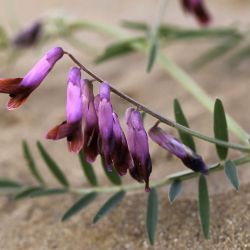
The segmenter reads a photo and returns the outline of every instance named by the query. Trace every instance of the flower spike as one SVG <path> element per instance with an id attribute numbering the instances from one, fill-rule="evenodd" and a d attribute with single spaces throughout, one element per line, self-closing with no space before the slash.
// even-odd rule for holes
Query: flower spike
<path id="1" fill-rule="evenodd" d="M 85 122 L 84 135 L 84 140 L 83 149 L 85 153 L 86 157 L 87 162 L 94 162 L 99 152 L 98 147 L 99 128 L 98 127 L 98 119 L 96 111 L 94 102 L 93 85 L 89 80 L 85 79 L 81 81 L 82 87 L 82 91 L 83 113 L 83 117 Z"/>
<path id="2" fill-rule="evenodd" d="M 156 126 L 153 126 L 149 131 L 149 135 L 151 139 L 163 148 L 165 149 L 176 156 L 180 159 L 181 159 L 185 166 L 186 166 L 196 172 L 200 172 L 204 174 L 208 174 L 208 169 L 201 156 L 192 151 L 192 150 L 183 144 L 177 139 L 171 135 L 167 133 L 160 128 Z"/>
<path id="3" fill-rule="evenodd" d="M 10 110 L 17 108 L 23 104 L 26 100 L 33 90 L 37 88 L 49 73 L 52 69 L 57 61 L 62 57 L 64 53 L 62 48 L 58 47 L 53 48 L 40 59 L 26 75 L 24 78 L 0 78 L 0 93 L 5 93 L 9 94 L 10 98 L 7 107 Z"/>
<path id="4" fill-rule="evenodd" d="M 122 176 L 126 174 L 128 169 L 134 168 L 133 167 L 133 161 L 130 153 L 128 147 L 127 141 L 123 131 L 119 122 L 118 116 L 114 111 L 113 113 L 113 124 L 114 144 L 114 148 L 112 157 L 113 163 L 114 168 L 117 170 L 118 174 Z"/>
<path id="5" fill-rule="evenodd" d="M 108 171 L 112 171 L 112 163 L 113 141 L 113 115 L 112 117 L 113 109 L 110 100 L 110 88 L 108 83 L 107 82 L 103 82 L 100 86 L 99 91 L 100 101 L 98 106 L 98 100 L 99 98 L 96 99 L 96 107 L 98 110 L 98 121 L 100 137 L 100 148 L 101 154 L 104 160 L 106 167 Z"/>
<path id="6" fill-rule="evenodd" d="M 52 129 L 48 133 L 46 137 L 47 139 L 56 140 L 63 139 L 61 138 L 67 137 L 69 151 L 77 153 L 80 151 L 83 145 L 82 122 L 83 111 L 82 110 L 81 82 L 81 76 L 80 69 L 76 67 L 72 67 L 69 73 L 68 79 L 67 94 L 67 104 L 66 106 L 67 120 Z"/>
<path id="7" fill-rule="evenodd" d="M 133 108 L 129 108 L 126 112 L 126 120 L 128 127 L 127 137 L 129 150 L 131 154 L 132 158 L 134 162 L 134 167 L 130 171 L 131 176 L 135 179 L 140 182 L 145 182 L 145 190 L 150 192 L 149 183 L 149 177 L 151 173 L 152 169 L 151 156 L 150 158 L 148 140 L 147 134 L 144 128 L 142 118 L 140 112 Z"/>

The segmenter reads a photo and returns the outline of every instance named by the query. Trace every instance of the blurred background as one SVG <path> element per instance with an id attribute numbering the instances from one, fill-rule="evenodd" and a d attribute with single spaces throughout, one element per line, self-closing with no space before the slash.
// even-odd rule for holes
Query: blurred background
<path id="1" fill-rule="evenodd" d="M 145 201 L 147 197 L 135 195 L 128 198 L 113 215 L 105 219 L 98 225 L 91 225 L 91 217 L 106 198 L 100 196 L 100 201 L 92 205 L 92 207 L 63 225 L 59 220 L 61 215 L 72 203 L 73 197 L 51 197 L 17 202 L 13 204 L 7 197 L 0 197 L 0 249 L 142 249 L 149 249 L 144 228 Z M 139 52 L 96 65 L 95 60 L 110 43 L 118 42 L 115 38 L 89 30 L 76 32 L 73 39 L 66 36 L 49 40 L 45 43 L 22 51 L 20 56 L 6 50 L 1 50 L 0 77 L 22 77 L 40 57 L 52 46 L 61 46 L 76 56 L 83 64 L 122 91 L 145 104 L 164 116 L 173 119 L 173 98 L 179 99 L 192 128 L 209 135 L 213 135 L 212 115 L 202 105 L 156 64 L 150 74 L 146 73 L 147 57 Z M 57 185 L 39 157 L 35 145 L 37 140 L 41 140 L 60 165 L 75 186 L 87 186 L 86 182 L 79 167 L 78 159 L 75 155 L 68 153 L 65 141 L 53 142 L 45 141 L 45 134 L 49 129 L 63 120 L 65 116 L 66 79 L 68 70 L 74 64 L 65 57 L 56 66 L 39 89 L 35 91 L 23 107 L 15 111 L 7 112 L 5 107 L 8 97 L 1 94 L 0 105 L 0 124 L 1 132 L 0 155 L 0 175 L 20 180 L 28 184 L 34 182 L 24 163 L 21 147 L 22 139 L 26 139 L 30 144 L 35 155 L 41 172 L 46 176 L 46 181 L 53 186 Z M 185 182 L 181 199 L 171 207 L 167 200 L 167 190 L 162 189 L 160 196 L 162 200 L 157 243 L 155 249 L 235 249 L 242 246 L 250 247 L 249 227 L 243 222 L 250 218 L 245 212 L 249 206 L 249 188 L 250 168 L 239 168 L 242 191 L 238 194 L 234 193 L 223 172 L 209 176 L 209 192 L 213 194 L 212 223 L 212 236 L 210 241 L 204 242 L 200 233 L 196 211 L 197 179 Z M 132 1 L 112 0 L 99 1 L 95 0 L 64 1 L 60 0 L 46 1 L 7 1 L 0 0 L 0 23 L 11 39 L 19 31 L 36 21 L 58 17 L 97 22 L 108 25 L 134 37 L 141 33 L 122 27 L 122 21 L 139 21 L 150 25 L 154 21 L 157 14 L 157 6 L 155 1 L 143 0 Z M 249 60 L 245 59 L 232 66 L 228 62 L 231 50 L 202 67 L 194 67 L 193 63 L 199 56 L 220 43 L 219 39 L 202 38 L 174 42 L 162 46 L 162 52 L 169 56 L 195 79 L 199 84 L 214 100 L 218 97 L 222 100 L 226 111 L 248 131 L 250 119 L 247 112 L 249 104 Z M 248 45 L 249 14 L 250 0 L 210 0 L 205 2 L 213 18 L 211 28 L 224 27 L 232 27 L 245 34 L 240 46 Z M 185 169 L 177 158 L 171 158 L 157 146 L 150 144 L 153 163 L 152 180 Z M 183 12 L 179 1 L 169 1 L 163 23 L 177 25 L 183 28 L 201 29 L 193 17 Z M 196 139 L 199 154 L 203 155 L 208 165 L 216 162 L 215 147 Z M 123 118 L 128 104 L 116 96 L 112 96 L 113 107 L 118 113 L 125 129 Z M 104 185 L 108 184 L 98 161 L 95 166 L 100 182 Z M 155 120 L 146 116 L 145 126 L 148 130 Z M 231 141 L 239 142 L 237 138 L 230 134 Z M 172 134 L 177 135 L 176 131 L 166 127 Z M 127 175 L 125 182 L 134 181 Z M 234 152 L 231 156 L 236 157 L 240 154 Z"/>

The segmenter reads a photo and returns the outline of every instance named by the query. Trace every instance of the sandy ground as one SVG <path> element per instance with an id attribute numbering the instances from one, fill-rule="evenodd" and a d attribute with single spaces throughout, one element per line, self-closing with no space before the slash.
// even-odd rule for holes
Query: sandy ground
<path id="1" fill-rule="evenodd" d="M 33 249 L 149 249 L 145 232 L 145 219 L 146 195 L 130 195 L 113 214 L 96 225 L 91 225 L 92 217 L 107 197 L 103 196 L 87 210 L 66 223 L 60 223 L 60 217 L 73 201 L 73 197 L 54 197 L 14 202 L 4 197 L 0 197 L 0 250 Z M 212 204 L 211 240 L 207 241 L 202 240 L 197 214 L 196 196 L 197 192 L 197 179 L 186 182 L 181 199 L 172 206 L 167 202 L 167 188 L 160 190 L 161 205 L 157 241 L 155 249 L 250 249 L 249 205 L 249 184 L 250 170 L 246 167 L 239 170 L 242 187 L 239 193 L 233 191 L 223 173 L 214 174 L 208 178 Z M 55 157 L 66 173 L 71 182 L 77 186 L 87 185 L 79 167 L 78 160 L 75 156 L 67 153 L 65 142 L 50 143 L 43 139 L 46 131 L 64 118 L 65 112 L 65 80 L 68 68 L 73 64 L 66 60 L 59 63 L 53 72 L 39 90 L 34 93 L 27 104 L 17 111 L 7 112 L 4 107 L 8 97 L 2 96 L 0 102 L 0 127 L 2 131 L 0 149 L 0 168 L 1 176 L 16 178 L 27 184 L 35 183 L 25 167 L 21 149 L 21 139 L 26 138 L 32 146 L 34 153 L 38 155 L 35 146 L 36 140 L 41 140 Z M 146 58 L 141 55 L 133 55 L 97 66 L 92 63 L 93 57 L 75 50 L 66 45 L 65 49 L 72 51 L 82 62 L 120 89 L 164 115 L 172 118 L 172 102 L 175 97 L 179 98 L 193 128 L 208 134 L 212 134 L 212 116 L 175 82 L 171 79 L 157 66 L 151 75 L 145 73 Z M 248 61 L 238 69 L 228 69 L 222 60 L 199 71 L 191 71 L 190 61 L 209 44 L 204 41 L 200 44 L 182 44 L 171 47 L 167 51 L 169 55 L 190 73 L 213 98 L 222 98 L 226 110 L 248 130 L 249 116 L 244 113 L 249 105 L 248 93 L 250 89 L 249 84 Z M 18 17 L 9 17 L 8 1 L 0 0 L 0 22 L 10 28 L 14 18 L 18 18 L 19 22 L 27 23 L 46 13 L 59 9 L 82 18 L 101 21 L 116 25 L 123 19 L 151 21 L 155 17 L 153 1 L 117 1 L 113 0 L 101 1 L 73 1 L 71 5 L 66 1 L 37 1 L 34 7 L 34 1 L 23 0 L 22 3 L 16 1 Z M 209 1 L 210 8 L 215 17 L 214 25 L 226 25 L 239 22 L 244 28 L 249 22 L 248 10 L 250 6 L 248 1 L 220 0 L 222 1 Z M 151 147 L 154 168 L 152 180 L 184 168 L 177 159 L 167 160 L 166 154 L 153 144 Z M 1 71 L 1 76 L 14 76 L 23 75 L 40 56 L 40 51 L 29 53 L 10 69 Z M 165 20 L 189 26 L 196 25 L 191 18 L 186 19 L 180 10 L 178 4 L 172 1 L 169 6 Z M 204 157 L 208 163 L 214 163 L 216 159 L 214 147 L 197 140 L 198 150 Z M 38 164 L 48 183 L 52 186 L 57 186 L 57 184 L 38 156 Z M 127 104 L 113 96 L 114 107 L 122 118 Z M 86 40 L 96 39 L 92 42 L 101 48 L 109 40 L 100 36 L 86 36 Z M 97 163 L 96 169 L 102 185 L 106 185 L 107 181 Z M 147 118 L 146 127 L 152 126 L 154 120 Z M 231 140 L 238 141 L 232 135 Z M 129 177 L 124 181 L 131 181 Z"/>

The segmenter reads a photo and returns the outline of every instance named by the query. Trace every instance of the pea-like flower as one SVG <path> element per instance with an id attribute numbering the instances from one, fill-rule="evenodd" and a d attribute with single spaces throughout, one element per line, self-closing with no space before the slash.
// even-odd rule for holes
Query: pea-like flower
<path id="1" fill-rule="evenodd" d="M 8 101 L 7 108 L 10 110 L 17 108 L 24 103 L 33 90 L 37 88 L 49 73 L 52 69 L 57 61 L 62 57 L 64 53 L 63 49 L 59 47 L 53 48 L 44 55 L 33 67 L 25 76 L 24 78 L 0 78 L 0 93 L 5 93 L 9 94 L 10 98 L 9 103 Z"/>
<path id="2" fill-rule="evenodd" d="M 130 153 L 128 147 L 127 141 L 123 131 L 120 124 L 117 114 L 113 111 L 113 129 L 114 145 L 113 156 L 112 154 L 113 165 L 119 175 L 124 176 L 127 172 L 127 170 L 133 168 L 133 161 Z"/>
<path id="3" fill-rule="evenodd" d="M 149 177 L 152 171 L 152 167 L 151 158 L 149 152 L 148 137 L 143 125 L 143 121 L 140 112 L 133 108 L 129 108 L 126 113 L 126 121 L 128 126 L 127 137 L 128 145 L 134 164 L 133 168 L 130 171 L 131 176 L 135 179 L 140 182 L 145 182 L 145 190 L 148 191 L 150 190 L 149 185 Z"/>
<path id="4" fill-rule="evenodd" d="M 81 81 L 81 76 L 80 69 L 76 67 L 72 67 L 70 71 L 68 76 L 67 93 L 67 103 L 66 108 L 67 120 L 52 129 L 48 133 L 46 137 L 47 139 L 58 140 L 67 137 L 69 151 L 77 153 L 80 151 L 83 145 L 82 122 L 82 118 L 83 114 L 82 105 Z"/>
<path id="5" fill-rule="evenodd" d="M 207 10 L 204 5 L 204 1 L 202 0 L 181 0 L 182 4 L 183 7 L 185 11 L 190 13 L 194 15 L 198 20 L 201 24 L 206 25 L 210 22 L 211 18 Z"/>
<path id="6" fill-rule="evenodd" d="M 94 103 L 93 85 L 90 80 L 85 79 L 83 80 L 82 81 L 82 91 L 83 113 L 83 117 L 85 122 L 84 135 L 84 140 L 83 149 L 85 153 L 86 157 L 86 160 L 90 162 L 94 162 L 99 152 L 98 147 L 98 140 L 99 132 L 98 123 L 98 119 Z"/>
<path id="7" fill-rule="evenodd" d="M 114 143 L 113 142 L 113 114 L 112 116 L 113 110 L 112 105 L 110 101 L 110 88 L 108 83 L 107 82 L 103 82 L 100 86 L 99 91 L 99 96 L 100 100 L 98 106 L 98 101 L 96 98 L 96 107 L 98 110 L 98 121 L 100 140 L 100 152 L 104 160 L 105 164 L 106 167 L 108 171 L 112 171 L 112 155 Z"/>
<path id="8" fill-rule="evenodd" d="M 28 47 L 33 45 L 37 43 L 42 30 L 42 27 L 43 25 L 41 21 L 37 21 L 33 23 L 32 24 L 32 25 L 27 28 L 23 30 L 14 37 L 13 41 L 13 45 L 17 47 Z"/>
<path id="9" fill-rule="evenodd" d="M 200 172 L 204 174 L 208 173 L 208 169 L 201 156 L 192 151 L 191 149 L 186 146 L 177 139 L 171 135 L 167 133 L 160 128 L 156 126 L 153 126 L 149 131 L 149 135 L 151 139 L 163 148 L 170 152 L 172 154 L 178 157 L 184 164 L 186 166 L 196 172 Z"/>

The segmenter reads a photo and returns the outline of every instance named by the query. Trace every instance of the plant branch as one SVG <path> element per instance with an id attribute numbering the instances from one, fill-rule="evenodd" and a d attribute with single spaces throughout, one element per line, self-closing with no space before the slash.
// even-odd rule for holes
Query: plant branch
<path id="1" fill-rule="evenodd" d="M 134 105 L 139 109 L 142 110 L 150 115 L 154 117 L 161 122 L 164 123 L 181 131 L 187 133 L 196 137 L 203 140 L 219 145 L 237 150 L 244 152 L 250 152 L 250 147 L 242 145 L 224 141 L 220 140 L 204 135 L 200 133 L 175 122 L 168 118 L 166 118 L 155 112 L 146 106 L 138 102 L 132 98 L 110 85 L 110 88 L 112 92 L 120 97 L 125 100 Z M 70 59 L 84 71 L 100 83 L 104 81 L 104 80 L 92 72 L 83 65 L 70 53 L 65 51 L 64 53 L 69 56 Z"/>
<path id="2" fill-rule="evenodd" d="M 176 64 L 168 57 L 160 52 L 159 51 L 158 58 L 158 62 L 164 70 L 166 72 L 174 79 L 180 84 L 201 104 L 208 110 L 213 113 L 214 101 L 187 73 Z M 109 26 L 102 23 L 83 21 L 77 21 L 70 24 L 73 28 L 79 28 L 94 30 L 108 35 L 116 38 L 120 40 L 125 40 L 131 38 L 127 33 L 115 28 Z M 229 130 L 235 134 L 242 142 L 248 144 L 247 138 L 249 138 L 249 134 L 230 116 L 227 113 L 227 118 L 228 126 Z M 148 55 L 148 45 L 139 43 L 131 44 L 136 50 Z"/>

